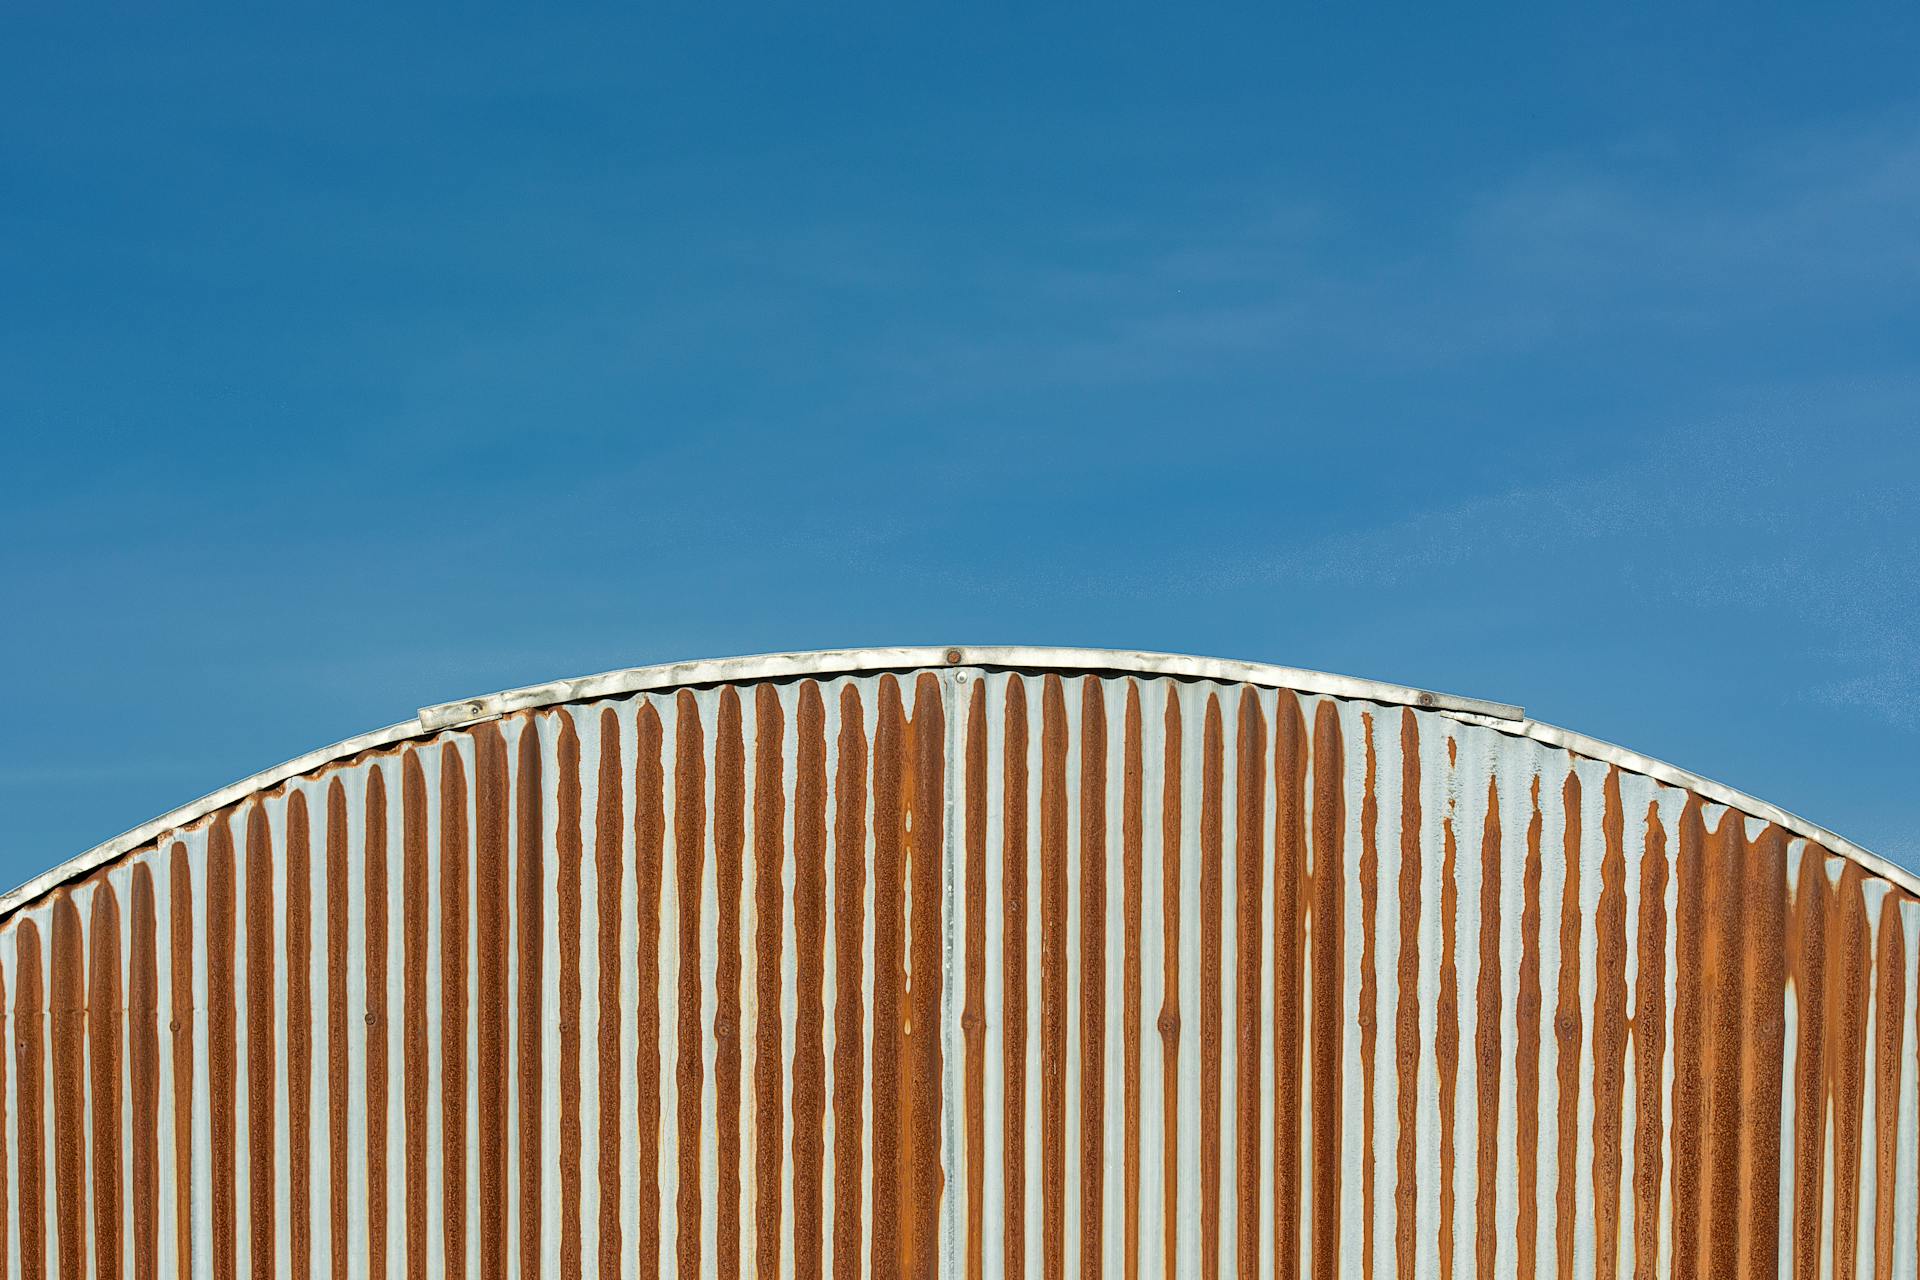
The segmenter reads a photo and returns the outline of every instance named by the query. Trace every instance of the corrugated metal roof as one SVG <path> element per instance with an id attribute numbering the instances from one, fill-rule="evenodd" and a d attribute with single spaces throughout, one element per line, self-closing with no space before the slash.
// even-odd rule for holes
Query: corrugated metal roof
<path id="1" fill-rule="evenodd" d="M 222 793 L 15 900 L 0 927 L 0 1106 L 0 1274 L 566 1274 L 1221 1274 L 1913 1274 L 1920 1254 L 1920 898 L 1849 849 L 1670 769 L 1519 718 L 1518 710 L 1282 669 L 1083 650 L 878 650 L 644 669 L 461 703 Z"/>

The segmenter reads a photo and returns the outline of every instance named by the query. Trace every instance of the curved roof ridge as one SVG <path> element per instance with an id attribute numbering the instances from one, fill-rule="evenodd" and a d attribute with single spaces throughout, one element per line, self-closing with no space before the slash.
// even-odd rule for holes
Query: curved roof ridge
<path id="1" fill-rule="evenodd" d="M 1430 710 L 1616 765 L 1781 827 L 1855 861 L 1913 894 L 1920 895 L 1920 877 L 1830 830 L 1755 797 L 1660 760 L 1573 731 L 1527 718 L 1522 707 L 1332 673 L 1238 660 L 1131 650 L 1040 646 L 925 646 L 807 651 L 685 661 L 622 669 L 506 690 L 420 708 L 415 717 L 308 752 L 191 801 L 62 862 L 0 896 L 1 920 L 59 886 L 232 804 L 298 776 L 367 751 L 524 710 L 654 690 L 758 680 L 777 680 L 957 666 L 1149 675 L 1239 683 Z"/>

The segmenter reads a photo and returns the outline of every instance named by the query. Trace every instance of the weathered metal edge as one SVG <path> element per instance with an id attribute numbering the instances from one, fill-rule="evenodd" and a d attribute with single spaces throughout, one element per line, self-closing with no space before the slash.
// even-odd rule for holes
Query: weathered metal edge
<path id="1" fill-rule="evenodd" d="M 812 651 L 697 660 L 618 670 L 502 691 L 421 708 L 416 717 L 303 754 L 199 798 L 91 848 L 0 895 L 0 919 L 109 862 L 238 801 L 323 766 L 393 744 L 528 709 L 644 691 L 742 681 L 963 666 L 1154 675 L 1244 683 L 1437 711 L 1504 732 L 1524 736 L 1681 787 L 1807 838 L 1920 896 L 1920 877 L 1832 831 L 1711 779 L 1595 738 L 1526 718 L 1522 707 L 1325 672 L 1235 660 L 1153 652 L 1046 646 L 926 646 Z"/>

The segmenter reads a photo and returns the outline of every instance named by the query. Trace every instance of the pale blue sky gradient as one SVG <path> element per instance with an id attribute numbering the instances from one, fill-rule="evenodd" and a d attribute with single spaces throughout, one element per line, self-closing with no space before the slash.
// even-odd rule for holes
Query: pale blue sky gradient
<path id="1" fill-rule="evenodd" d="M 292 755 L 466 693 L 670 658 L 845 645 L 1026 642 L 1157 648 L 1276 661 L 1496 698 L 1751 791 L 1920 869 L 1920 21 L 1914 9 L 1364 17 L 1141 16 L 1089 5 L 1033 21 L 1002 12 L 783 9 L 778 17 L 324 17 L 106 14 L 74 7 L 0 20 L 0 637 L 11 724 L 0 749 L 0 879 L 10 884 L 174 805 Z"/>

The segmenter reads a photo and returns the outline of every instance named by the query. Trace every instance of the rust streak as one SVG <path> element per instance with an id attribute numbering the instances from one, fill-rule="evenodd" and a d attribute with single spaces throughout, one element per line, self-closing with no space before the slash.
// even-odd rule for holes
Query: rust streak
<path id="1" fill-rule="evenodd" d="M 1220 1271 L 1222 1050 L 1223 812 L 1223 729 L 1218 694 L 1209 694 L 1203 728 L 1202 779 L 1200 838 L 1201 948 L 1200 1000 L 1201 1094 L 1200 1117 L 1201 1213 L 1201 1275 L 1208 1280 L 1217 1280 Z"/>
<path id="2" fill-rule="evenodd" d="M 1124 717 L 1122 851 L 1124 942 L 1123 973 L 1123 1129 L 1124 1205 L 1123 1280 L 1138 1280 L 1140 1234 L 1142 943 L 1143 901 L 1143 779 L 1141 706 L 1138 681 L 1128 680 Z"/>
<path id="3" fill-rule="evenodd" d="M 1442 817 L 1442 863 L 1440 903 L 1441 955 L 1434 1041 L 1435 1060 L 1438 1073 L 1439 1161 L 1438 1181 L 1439 1217 L 1437 1271 L 1443 1280 L 1453 1280 L 1455 1257 L 1455 1245 L 1458 1072 L 1460 1049 L 1460 1027 L 1457 950 L 1458 896 L 1458 853 L 1452 778 L 1457 756 L 1457 739 L 1445 737 L 1448 756 L 1447 804 Z"/>
<path id="4" fill-rule="evenodd" d="M 908 733 L 898 680 L 889 675 L 880 681 L 873 763 L 873 1039 L 871 1051 L 872 1093 L 872 1218 L 870 1238 L 870 1273 L 875 1276 L 898 1275 L 903 1257 L 903 1104 L 904 1100 L 903 1023 L 908 1016 L 906 997 L 906 850 Z"/>
<path id="5" fill-rule="evenodd" d="M 622 1008 L 621 1001 L 622 960 L 621 937 L 625 861 L 624 832 L 624 772 L 619 715 L 611 707 L 603 709 L 598 721 L 599 758 L 596 785 L 595 838 L 595 880 L 598 921 L 597 948 L 598 1023 L 597 1034 L 599 1224 L 597 1270 L 601 1276 L 617 1274 L 624 1245 L 620 1209 L 623 1203 L 621 1157 L 622 1120 L 621 1071 Z"/>
<path id="6" fill-rule="evenodd" d="M 1313 745 L 1314 762 L 1312 912 L 1314 916 L 1312 968 L 1313 1028 L 1313 1272 L 1316 1277 L 1337 1277 L 1341 1263 L 1340 1221 L 1342 1170 L 1344 1002 L 1344 844 L 1345 840 L 1344 745 L 1336 702 L 1323 698 L 1316 708 Z"/>
<path id="7" fill-rule="evenodd" d="M 984 681 L 974 680 L 969 698 L 964 747 L 966 932 L 964 941 L 965 987 L 962 1027 L 964 1037 L 966 1193 L 964 1261 L 968 1280 L 984 1280 L 983 1210 L 984 1206 L 985 1120 L 986 883 L 987 731 Z"/>
<path id="8" fill-rule="evenodd" d="M 88 956 L 85 1003 L 87 1054 L 91 1071 L 89 1096 L 91 1115 L 93 1233 L 95 1276 L 116 1278 L 121 1274 L 123 1177 L 121 1137 L 121 948 L 119 907 L 112 885 L 101 874 L 92 881 L 86 937 Z"/>
<path id="9" fill-rule="evenodd" d="M 427 1007 L 429 867 L 428 797 L 419 751 L 409 748 L 402 757 L 402 853 L 403 1029 L 402 1033 L 405 1274 L 409 1280 L 423 1280 L 428 1262 L 426 1195 L 427 1163 L 428 1059 Z"/>
<path id="10" fill-rule="evenodd" d="M 1700 801 L 1689 795 L 1679 821 L 1675 876 L 1676 880 L 1673 1042 L 1675 1058 L 1672 1090 L 1670 1219 L 1673 1280 L 1693 1280 L 1700 1272 L 1700 1223 L 1703 1216 L 1701 1181 L 1706 1094 L 1705 1030 L 1708 1013 L 1708 986 L 1704 973 L 1708 908 L 1706 836 Z"/>
<path id="11" fill-rule="evenodd" d="M 1040 804 L 1041 998 L 1040 1056 L 1042 1199 L 1042 1276 L 1057 1280 L 1065 1273 L 1066 1066 L 1068 1049 L 1067 997 L 1067 881 L 1066 716 L 1062 686 L 1058 675 L 1048 674 L 1043 680 L 1041 787 Z"/>
<path id="12" fill-rule="evenodd" d="M 1666 1047 L 1667 918 L 1665 900 L 1668 872 L 1665 828 L 1660 819 L 1656 802 L 1650 800 L 1645 820 L 1645 841 L 1640 870 L 1637 983 L 1631 1029 L 1634 1054 L 1636 1112 L 1634 1192 L 1635 1200 L 1634 1276 L 1650 1278 L 1656 1274 L 1660 1233 L 1659 1213 L 1663 1167 L 1664 1111 L 1664 1062 Z"/>
<path id="13" fill-rule="evenodd" d="M 581 1063 L 580 1021 L 584 995 L 581 970 L 582 936 L 583 808 L 580 743 L 574 715 L 564 712 L 556 716 L 556 828 L 554 840 L 558 958 L 559 1122 L 558 1149 L 566 1155 L 556 1163 L 561 1187 L 559 1227 L 559 1275 L 576 1280 L 584 1274 L 581 1208 L 584 1146 L 580 1109 Z"/>
<path id="14" fill-rule="evenodd" d="M 739 920 L 745 821 L 745 763 L 741 705 L 736 687 L 721 690 L 716 728 L 713 799 L 713 837 L 717 891 L 717 913 L 713 1035 L 715 1046 L 714 1085 L 717 1141 L 716 1236 L 713 1274 L 726 1280 L 739 1275 L 741 1174 L 740 1111 L 741 1038 L 740 1023 L 741 940 Z"/>
<path id="15" fill-rule="evenodd" d="M 542 1036 L 531 1029 L 542 1027 L 542 968 L 544 945 L 544 780 L 538 716 L 527 716 L 520 725 L 515 793 L 517 799 L 515 854 L 515 934 L 518 944 L 518 983 L 517 1030 L 519 1099 L 518 1116 L 520 1211 L 520 1268 L 522 1276 L 540 1273 L 541 1186 L 543 1174 L 541 1107 L 543 1092 Z"/>
<path id="16" fill-rule="evenodd" d="M 1235 1255 L 1238 1275 L 1249 1280 L 1258 1274 L 1260 1228 L 1260 1130 L 1262 1097 L 1259 1087 L 1263 926 L 1264 820 L 1267 728 L 1255 688 L 1243 685 L 1237 717 L 1235 894 L 1236 994 L 1234 1017 L 1236 1036 L 1236 1198 L 1240 1207 Z M 1283 704 L 1293 696 L 1285 690 L 1279 695 Z M 1289 1269 L 1284 1257 L 1280 1262 L 1282 1275 Z"/>
<path id="17" fill-rule="evenodd" d="M 442 1255 L 449 1280 L 460 1280 L 466 1275 L 468 1187 L 467 1163 L 467 1045 L 469 1022 L 469 868 L 470 846 L 466 765 L 458 745 L 449 741 L 439 750 L 439 862 L 441 1049 L 440 1059 L 441 1089 L 443 1210 Z"/>
<path id="18" fill-rule="evenodd" d="M 800 685 L 797 712 L 797 756 L 793 810 L 794 908 L 793 934 L 797 952 L 791 1150 L 794 1175 L 794 1270 L 797 1280 L 819 1280 L 822 1275 L 823 1170 L 825 1161 L 823 1124 L 826 1100 L 824 973 L 827 931 L 826 876 L 827 767 L 823 700 L 818 682 L 809 680 Z"/>
<path id="19" fill-rule="evenodd" d="M 7 1086 L 8 1082 L 7 1053 L 0 1051 L 0 1274 L 11 1275 L 10 1262 L 11 1229 L 14 1216 L 9 1186 L 8 1133 Z M 8 1009 L 4 969 L 0 969 L 0 1047 L 8 1044 Z M 142 1278 L 152 1275 L 152 1267 L 139 1271 Z"/>
<path id="20" fill-rule="evenodd" d="M 1704 1185 L 1698 1256 L 1710 1272 L 1720 1273 L 1741 1257 L 1740 1231 L 1742 1059 L 1747 1039 L 1742 1021 L 1746 998 L 1742 938 L 1747 910 L 1747 853 L 1742 816 L 1728 810 L 1707 840 L 1705 1046 L 1706 1121 L 1701 1162 Z"/>
<path id="21" fill-rule="evenodd" d="M 665 1120 L 661 1083 L 660 941 L 666 826 L 665 795 L 664 730 L 657 704 L 649 698 L 641 702 L 636 718 L 636 753 L 634 769 L 634 881 L 636 897 L 636 1116 L 634 1176 L 639 1190 L 636 1245 L 642 1275 L 660 1275 L 660 1139 Z"/>
<path id="22" fill-rule="evenodd" d="M 312 850 L 310 820 L 305 792 L 296 789 L 289 794 L 287 806 L 285 919 L 287 1111 L 289 1265 L 295 1275 L 311 1275 L 312 1200 L 311 1195 L 311 1127 L 313 1007 L 312 1002 Z"/>
<path id="23" fill-rule="evenodd" d="M 1623 815 L 1618 769 L 1609 769 L 1603 789 L 1601 889 L 1595 916 L 1595 974 L 1593 1060 L 1594 1150 L 1592 1164 L 1596 1242 L 1595 1274 L 1601 1280 L 1616 1280 L 1620 1255 L 1619 1212 L 1623 1156 L 1622 1133 L 1628 1028 L 1626 864 Z"/>
<path id="24" fill-rule="evenodd" d="M 1820 1276 L 1820 1246 L 1823 1236 L 1822 1210 L 1828 1118 L 1826 1046 L 1827 944 L 1830 887 L 1824 869 L 1824 851 L 1810 843 L 1805 846 L 1798 866 L 1788 943 L 1789 961 L 1796 999 L 1797 1027 L 1794 1094 L 1795 1170 L 1794 1176 L 1793 1275 L 1803 1280 Z"/>
<path id="25" fill-rule="evenodd" d="M 344 1280 L 349 1273 L 347 1208 L 350 1071 L 348 1028 L 350 998 L 348 988 L 349 920 L 350 915 L 348 807 L 342 781 L 336 775 L 327 787 L 325 894 L 326 913 L 328 1054 L 327 1061 L 330 1273 L 334 1280 Z"/>
<path id="26" fill-rule="evenodd" d="M 755 1124 L 756 1266 L 759 1275 L 776 1276 L 780 1273 L 781 1169 L 783 1106 L 782 1073 L 783 1069 L 781 955 L 785 928 L 782 891 L 785 854 L 784 717 L 776 688 L 764 683 L 755 690 L 755 758 L 754 845 L 756 938 L 757 942 L 756 984 L 757 1032 L 755 1054 Z"/>
<path id="27" fill-rule="evenodd" d="M 910 1000 L 905 1035 L 903 1142 L 907 1177 L 902 1190 L 902 1277 L 933 1276 L 938 1262 L 939 1207 L 945 1190 L 941 1151 L 943 1061 L 940 1018 L 943 1001 L 943 964 L 946 938 L 944 840 L 946 735 L 944 696 L 938 676 L 923 672 L 917 679 L 911 727 L 911 822 L 908 838 L 911 883 Z"/>
<path id="28" fill-rule="evenodd" d="M 679 1178 L 676 1210 L 678 1271 L 684 1280 L 701 1275 L 700 1236 L 701 1203 L 700 1140 L 702 1129 L 701 1095 L 704 1077 L 701 996 L 701 895 L 706 846 L 706 816 L 704 734 L 697 702 L 692 693 L 683 689 L 676 697 L 674 846 L 676 852 L 679 984 L 676 1077 Z"/>
<path id="29" fill-rule="evenodd" d="M 1163 903 L 1162 914 L 1164 965 L 1162 1005 L 1157 1027 L 1162 1039 L 1164 1224 L 1165 1246 L 1163 1275 L 1177 1275 L 1178 1213 L 1179 1096 L 1181 861 L 1183 834 L 1182 800 L 1183 726 L 1177 685 L 1168 685 L 1163 724 L 1162 815 L 1161 844 Z"/>
<path id="30" fill-rule="evenodd" d="M 1026 1058 L 1028 1034 L 1027 990 L 1028 882 L 1028 720 L 1024 681 L 1018 675 L 1007 680 L 1004 715 L 1003 778 L 1003 1042 L 1004 1098 L 1003 1139 L 1005 1199 L 1003 1252 L 1005 1276 L 1025 1277 L 1026 1272 L 1026 1201 L 1025 1132 L 1027 1108 Z"/>
<path id="31" fill-rule="evenodd" d="M 1505 1157 L 1500 1145 L 1501 1076 L 1504 1063 L 1500 1021 L 1504 1002 L 1501 953 L 1502 835 L 1497 778 L 1489 778 L 1480 849 L 1481 878 L 1479 910 L 1480 926 L 1475 1045 L 1477 1101 L 1477 1158 L 1475 1259 L 1477 1276 L 1495 1275 L 1498 1242 L 1497 1203 L 1499 1170 Z"/>
<path id="32" fill-rule="evenodd" d="M 505 740 L 498 724 L 489 723 L 475 729 L 474 923 L 475 927 L 477 1150 L 476 1174 L 479 1275 L 485 1280 L 506 1276 L 508 1267 L 508 1166 L 510 1047 L 508 1028 L 510 990 L 508 972 L 511 944 L 509 897 L 512 880 L 510 845 L 510 768 Z"/>
<path id="33" fill-rule="evenodd" d="M 364 897 L 366 1062 L 365 1139 L 367 1178 L 364 1191 L 370 1273 L 385 1274 L 387 1270 L 387 1105 L 388 1101 L 387 964 L 389 921 L 387 885 L 387 803 L 383 770 L 376 766 L 368 772 L 365 806 Z M 212 1068 L 217 1081 L 221 1069 Z"/>
<path id="34" fill-rule="evenodd" d="M 833 1263 L 836 1280 L 858 1280 L 862 1273 L 859 1248 L 862 1232 L 861 1194 L 865 1141 L 863 1120 L 864 1076 L 864 983 L 868 746 L 859 691 L 850 683 L 840 689 L 840 730 L 836 747 L 834 857 L 835 1032 L 834 1091 L 834 1198 Z"/>
<path id="35" fill-rule="evenodd" d="M 44 1173 L 44 1042 L 42 953 L 38 927 L 31 916 L 22 919 L 14 932 L 16 964 L 15 969 L 14 1017 L 18 1056 L 15 1077 L 17 1120 L 19 1264 L 22 1280 L 42 1280 L 46 1276 Z M 184 869 L 187 859 L 181 845 L 174 845 L 174 866 Z M 183 1234 L 181 1257 L 188 1257 Z M 191 954 L 184 949 L 175 955 Z"/>
<path id="36" fill-rule="evenodd" d="M 1097 1276 L 1103 1273 L 1105 1128 L 1107 851 L 1107 727 L 1104 690 L 1099 677 L 1090 675 L 1082 679 L 1079 812 L 1080 936 L 1080 1216 L 1079 1269 L 1081 1276 Z"/>
<path id="37" fill-rule="evenodd" d="M 1274 759 L 1274 899 L 1272 929 L 1274 940 L 1273 1032 L 1275 1092 L 1273 1126 L 1275 1176 L 1272 1208 L 1275 1267 L 1279 1277 L 1296 1277 L 1300 1266 L 1300 1237 L 1303 1046 L 1302 938 L 1306 912 L 1303 891 L 1311 886 L 1307 824 L 1307 782 L 1310 754 L 1307 728 L 1300 701 L 1294 692 L 1282 689 L 1277 696 Z"/>
<path id="38" fill-rule="evenodd" d="M 60 1277 L 85 1274 L 86 1208 L 85 1168 L 86 1090 L 84 1061 L 86 1053 L 86 980 L 83 955 L 84 931 L 68 890 L 60 889 L 53 896 L 51 912 L 50 1017 L 53 1118 L 53 1167 L 56 1195 L 56 1255 Z"/>
<path id="39" fill-rule="evenodd" d="M 133 1255 L 135 1280 L 155 1280 L 159 1273 L 158 1261 L 160 1172 L 158 1139 L 160 1130 L 159 1053 L 160 988 L 157 960 L 157 916 L 151 859 L 136 861 L 131 867 L 129 1011 L 128 1052 L 131 1093 L 131 1191 L 133 1202 Z M 6 1132 L 5 1096 L 6 1092 L 5 1054 L 0 1054 L 0 1135 Z M 5 992 L 0 986 L 0 1044 L 5 1042 Z M 6 1203 L 7 1190 L 4 1158 L 0 1160 L 0 1204 Z M 6 1245 L 0 1241 L 0 1274 L 6 1271 Z"/>
<path id="40" fill-rule="evenodd" d="M 1574 1236 L 1578 1194 L 1577 1165 L 1580 1102 L 1579 1069 L 1585 1031 L 1580 988 L 1582 911 L 1580 901 L 1582 832 L 1581 819 L 1581 787 L 1578 774 L 1570 769 L 1563 784 L 1563 856 L 1565 865 L 1560 926 L 1559 985 L 1555 1022 L 1558 1087 L 1558 1174 L 1556 1188 L 1556 1237 L 1558 1272 L 1562 1280 L 1571 1280 L 1574 1273 Z"/>
<path id="41" fill-rule="evenodd" d="M 236 931 L 235 860 L 229 814 L 223 811 L 210 826 L 207 849 L 208 902 L 205 944 L 209 1008 L 207 1014 L 211 1145 L 211 1267 L 216 1280 L 234 1280 L 236 1264 L 236 1147 L 235 1084 L 239 1071 L 236 1051 L 235 968 Z M 63 1262 L 62 1275 L 76 1273 L 68 1269 Z"/>
<path id="42" fill-rule="evenodd" d="M 1422 1266 L 1415 1235 L 1417 1127 L 1420 1049 L 1418 983 L 1422 861 L 1419 742 L 1418 723 L 1412 710 L 1405 709 L 1401 718 L 1400 749 L 1402 758 L 1399 905 L 1398 996 L 1396 1016 L 1397 1131 L 1395 1213 L 1397 1275 L 1400 1280 L 1412 1280 Z M 1523 1074 L 1521 1092 L 1521 1245 L 1523 1261 L 1528 1257 L 1526 1235 L 1528 1224 L 1526 1102 L 1528 1095 Z M 1523 1265 L 1519 1274 L 1532 1275 L 1530 1267 Z"/>
<path id="43" fill-rule="evenodd" d="M 1739 1259 L 1748 1275 L 1780 1275 L 1779 1240 L 1781 1148 L 1780 1126 L 1784 1080 L 1786 974 L 1782 942 L 1787 930 L 1786 831 L 1771 824 L 1748 849 L 1743 864 L 1748 880 L 1743 947 L 1748 1000 L 1744 1013 L 1741 1097 L 1743 1143 L 1740 1229 L 1744 1237 Z"/>

